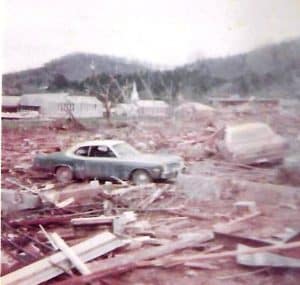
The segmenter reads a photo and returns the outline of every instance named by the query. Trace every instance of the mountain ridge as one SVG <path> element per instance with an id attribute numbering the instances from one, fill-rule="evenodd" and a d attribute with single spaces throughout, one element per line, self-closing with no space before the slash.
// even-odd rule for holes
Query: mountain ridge
<path id="1" fill-rule="evenodd" d="M 251 92 L 256 90 L 255 84 L 257 83 L 260 89 L 278 84 L 290 89 L 288 84 L 294 84 L 292 91 L 297 93 L 300 80 L 300 37 L 292 40 L 273 45 L 269 45 L 259 48 L 247 53 L 220 58 L 199 59 L 193 62 L 172 69 L 162 70 L 156 70 L 148 64 L 144 64 L 140 62 L 117 57 L 78 52 L 66 55 L 48 62 L 41 67 L 33 69 L 3 75 L 3 93 L 13 93 L 17 90 L 22 93 L 27 92 L 37 92 L 53 82 L 53 78 L 58 74 L 62 75 L 70 82 L 75 81 L 82 82 L 88 78 L 98 74 L 119 75 L 125 77 L 129 77 L 133 74 L 141 74 L 147 82 L 148 77 L 157 78 L 159 74 L 167 78 L 171 85 L 179 82 L 181 86 L 176 89 L 184 92 L 197 94 L 213 90 L 216 92 Z"/>

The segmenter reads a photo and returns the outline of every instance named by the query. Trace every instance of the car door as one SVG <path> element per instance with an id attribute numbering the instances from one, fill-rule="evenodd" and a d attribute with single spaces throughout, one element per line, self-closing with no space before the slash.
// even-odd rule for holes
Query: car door
<path id="1" fill-rule="evenodd" d="M 87 171 L 87 166 L 86 161 L 88 158 L 90 151 L 91 147 L 89 146 L 83 146 L 81 147 L 80 147 L 73 152 L 71 156 L 73 162 L 72 164 L 73 170 L 74 168 L 75 175 L 77 178 L 84 179 L 89 177 Z"/>
<path id="2" fill-rule="evenodd" d="M 107 146 L 101 145 L 97 145 L 95 146 L 91 146 L 90 150 L 89 155 L 86 160 L 86 171 L 89 177 L 92 178 L 107 178 L 112 176 L 116 176 L 116 168 L 117 160 L 116 156 L 112 150 Z"/>

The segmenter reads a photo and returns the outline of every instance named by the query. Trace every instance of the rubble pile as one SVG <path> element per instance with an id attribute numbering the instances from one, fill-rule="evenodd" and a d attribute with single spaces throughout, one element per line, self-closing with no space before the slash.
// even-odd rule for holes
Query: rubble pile
<path id="1" fill-rule="evenodd" d="M 175 123 L 170 120 L 165 120 L 155 124 L 143 122 L 128 124 L 122 128 L 102 127 L 95 132 L 84 130 L 53 129 L 49 127 L 29 129 L 3 129 L 2 154 L 2 189 L 1 284 L 85 284 L 89 283 L 110 284 L 251 284 L 284 284 L 298 284 L 300 261 L 300 214 L 300 193 L 298 185 L 279 175 L 283 166 L 290 167 L 296 163 L 287 159 L 283 164 L 250 165 L 243 162 L 225 160 L 217 146 L 223 129 L 219 124 L 202 125 L 194 122 Z M 97 139 L 117 138 L 125 140 L 139 149 L 150 152 L 171 152 L 181 155 L 185 160 L 188 172 L 181 175 L 176 182 L 135 185 L 116 178 L 114 182 L 74 181 L 68 184 L 58 183 L 52 174 L 35 172 L 31 167 L 36 152 L 51 152 L 64 149 L 76 142 Z M 291 128 L 286 128 L 287 136 L 281 126 L 274 130 L 290 141 L 299 131 L 291 121 Z"/>

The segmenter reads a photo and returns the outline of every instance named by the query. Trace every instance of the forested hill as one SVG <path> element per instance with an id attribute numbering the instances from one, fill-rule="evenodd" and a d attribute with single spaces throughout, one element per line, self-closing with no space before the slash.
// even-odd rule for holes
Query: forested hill
<path id="1" fill-rule="evenodd" d="M 270 45 L 247 53 L 224 58 L 204 59 L 169 70 L 162 71 L 154 70 L 143 64 L 135 62 L 130 62 L 123 59 L 111 57 L 80 53 L 68 55 L 50 62 L 39 68 L 3 75 L 3 94 L 10 95 L 32 92 L 43 92 L 47 90 L 73 90 L 81 92 L 85 92 L 95 87 L 95 75 L 97 80 L 97 84 L 101 84 L 110 93 L 120 92 L 119 87 L 123 88 L 133 81 L 137 82 L 138 90 L 145 96 L 153 95 L 157 98 L 175 97 L 179 94 L 196 99 L 205 96 L 220 96 L 237 93 L 242 95 L 295 97 L 300 98 L 300 38 L 275 45 Z M 117 80 L 112 83 L 112 76 Z M 117 89 L 114 84 L 119 85 Z"/>

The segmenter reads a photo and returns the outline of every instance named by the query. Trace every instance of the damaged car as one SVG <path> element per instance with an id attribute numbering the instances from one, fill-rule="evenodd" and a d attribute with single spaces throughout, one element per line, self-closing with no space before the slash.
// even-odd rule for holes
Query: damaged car
<path id="1" fill-rule="evenodd" d="M 70 148 L 65 151 L 48 154 L 39 154 L 34 158 L 33 168 L 54 173 L 58 181 L 63 182 L 68 182 L 74 179 L 96 179 L 107 180 L 115 178 L 125 180 L 130 180 L 135 184 L 142 184 L 157 180 L 168 180 L 176 178 L 179 173 L 184 169 L 184 163 L 180 156 L 165 154 L 143 154 L 130 145 L 123 141 L 115 140 L 96 140 L 78 144 Z"/>

